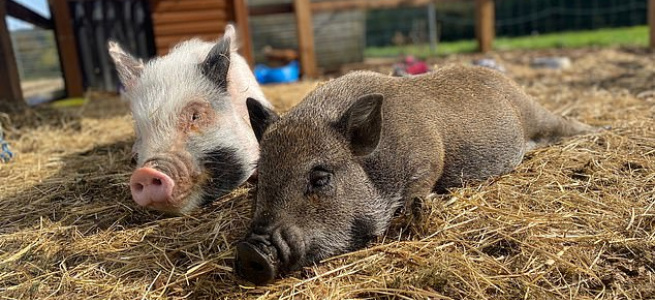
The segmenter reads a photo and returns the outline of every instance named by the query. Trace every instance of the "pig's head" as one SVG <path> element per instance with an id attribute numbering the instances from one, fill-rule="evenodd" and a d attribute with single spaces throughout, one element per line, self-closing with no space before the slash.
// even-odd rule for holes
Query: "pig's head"
<path id="1" fill-rule="evenodd" d="M 238 187 L 253 174 L 259 150 L 257 140 L 250 126 L 244 96 L 247 92 L 260 91 L 245 61 L 235 52 L 234 41 L 235 35 L 234 28 L 228 25 L 224 36 L 215 43 L 191 40 L 178 45 L 167 55 L 144 63 L 128 54 L 115 42 L 109 42 L 109 52 L 115 63 L 121 81 L 125 87 L 135 125 L 136 141 L 132 149 L 138 164 L 130 179 L 130 187 L 133 199 L 140 205 L 158 210 L 176 213 L 184 213 L 202 204 L 210 202 Z M 241 87 L 255 84 L 249 90 Z"/>
<path id="2" fill-rule="evenodd" d="M 241 276 L 257 284 L 269 282 L 278 274 L 312 264 L 322 259 L 364 247 L 370 240 L 384 232 L 395 210 L 381 198 L 363 167 L 376 148 L 380 140 L 382 114 L 381 109 L 382 95 L 372 94 L 358 98 L 337 121 L 328 121 L 319 108 L 304 110 L 299 114 L 293 110 L 279 119 L 274 113 L 248 98 L 248 106 L 253 127 L 260 141 L 261 155 L 258 165 L 258 181 L 250 230 L 245 239 L 237 244 L 236 270 Z"/>

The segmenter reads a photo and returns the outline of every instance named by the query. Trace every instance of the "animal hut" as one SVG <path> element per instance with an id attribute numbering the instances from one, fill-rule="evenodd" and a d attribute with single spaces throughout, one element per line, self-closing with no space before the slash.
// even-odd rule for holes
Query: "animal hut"
<path id="1" fill-rule="evenodd" d="M 241 37 L 241 53 L 252 63 L 248 23 L 248 13 L 246 0 L 48 0 L 52 18 L 47 18 L 12 0 L 0 1 L 0 17 L 3 21 L 7 15 L 33 25 L 38 28 L 54 31 L 67 97 L 81 97 L 86 89 L 116 91 L 118 87 L 118 79 L 106 49 L 106 42 L 111 39 L 116 40 L 137 57 L 146 59 L 158 55 L 166 54 L 169 48 L 180 41 L 195 37 L 199 37 L 207 40 L 216 39 L 222 34 L 226 24 L 234 22 Z M 0 22 L 1 52 L 0 82 L 2 99 L 18 103 L 22 102 L 19 76 L 8 30 L 4 21 Z"/>

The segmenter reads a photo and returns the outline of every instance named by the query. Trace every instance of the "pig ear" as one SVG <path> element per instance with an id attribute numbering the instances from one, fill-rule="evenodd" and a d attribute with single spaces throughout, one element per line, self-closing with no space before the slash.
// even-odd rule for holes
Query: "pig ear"
<path id="1" fill-rule="evenodd" d="M 268 127 L 279 119 L 279 116 L 272 110 L 262 105 L 259 101 L 252 98 L 248 97 L 246 101 L 246 105 L 248 110 L 251 126 L 259 143 L 262 138 L 264 133 Z"/>
<path id="2" fill-rule="evenodd" d="M 201 64 L 201 68 L 204 75 L 218 86 L 221 90 L 227 90 L 227 75 L 230 63 L 230 58 L 231 36 L 223 36 L 210 51 L 205 59 Z"/>
<path id="3" fill-rule="evenodd" d="M 351 144 L 351 149 L 354 155 L 359 156 L 364 156 L 369 154 L 377 148 L 381 136 L 382 116 L 382 105 L 384 97 L 382 94 L 373 93 L 362 96 L 354 102 L 341 119 L 340 123 L 345 136 Z"/>
<path id="4" fill-rule="evenodd" d="M 129 89 L 133 88 L 144 67 L 143 63 L 140 59 L 136 59 L 121 48 L 121 46 L 117 42 L 109 40 L 108 45 L 108 51 L 115 65 L 118 72 L 119 78 L 128 91 Z"/>
<path id="5" fill-rule="evenodd" d="M 234 52 L 238 50 L 238 41 L 237 34 L 235 28 L 232 24 L 227 24 L 224 31 L 223 39 L 229 39 L 231 43 L 230 44 L 230 51 Z"/>

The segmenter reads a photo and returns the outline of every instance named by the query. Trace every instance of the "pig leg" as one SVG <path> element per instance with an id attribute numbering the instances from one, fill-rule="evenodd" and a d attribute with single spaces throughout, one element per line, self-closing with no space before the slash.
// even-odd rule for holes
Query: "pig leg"
<path id="1" fill-rule="evenodd" d="M 545 146 L 557 142 L 560 138 L 571 136 L 596 132 L 603 129 L 588 125 L 575 120 L 556 115 L 547 110 L 533 101 L 528 108 L 527 114 L 528 118 L 524 118 L 524 128 L 527 140 L 526 151 L 532 150 L 536 147 Z"/>
<path id="2" fill-rule="evenodd" d="M 413 175 L 411 180 L 407 185 L 403 196 L 404 200 L 402 210 L 410 215 L 409 226 L 413 223 L 420 223 L 421 219 L 424 201 L 432 192 L 434 186 L 443 172 L 443 157 L 444 153 L 440 137 L 435 134 L 434 137 L 428 136 L 423 138 L 424 143 L 429 144 L 422 147 L 417 147 L 420 149 L 427 149 L 434 150 L 423 153 L 414 159 L 413 165 L 420 166 Z"/>

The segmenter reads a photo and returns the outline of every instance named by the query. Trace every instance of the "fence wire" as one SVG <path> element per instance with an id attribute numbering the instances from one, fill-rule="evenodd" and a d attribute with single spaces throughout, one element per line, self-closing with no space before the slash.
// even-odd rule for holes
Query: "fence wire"
<path id="1" fill-rule="evenodd" d="M 647 0 L 495 0 L 495 28 L 497 36 L 518 36 L 565 31 L 584 30 L 642 25 L 647 24 Z M 368 10 L 366 21 L 366 47 L 380 47 L 427 43 L 429 38 L 428 19 L 429 12 L 427 7 L 399 7 L 390 9 Z M 435 0 L 436 20 L 438 25 L 437 34 L 440 41 L 449 41 L 473 39 L 475 35 L 475 1 L 441 2 Z"/>

